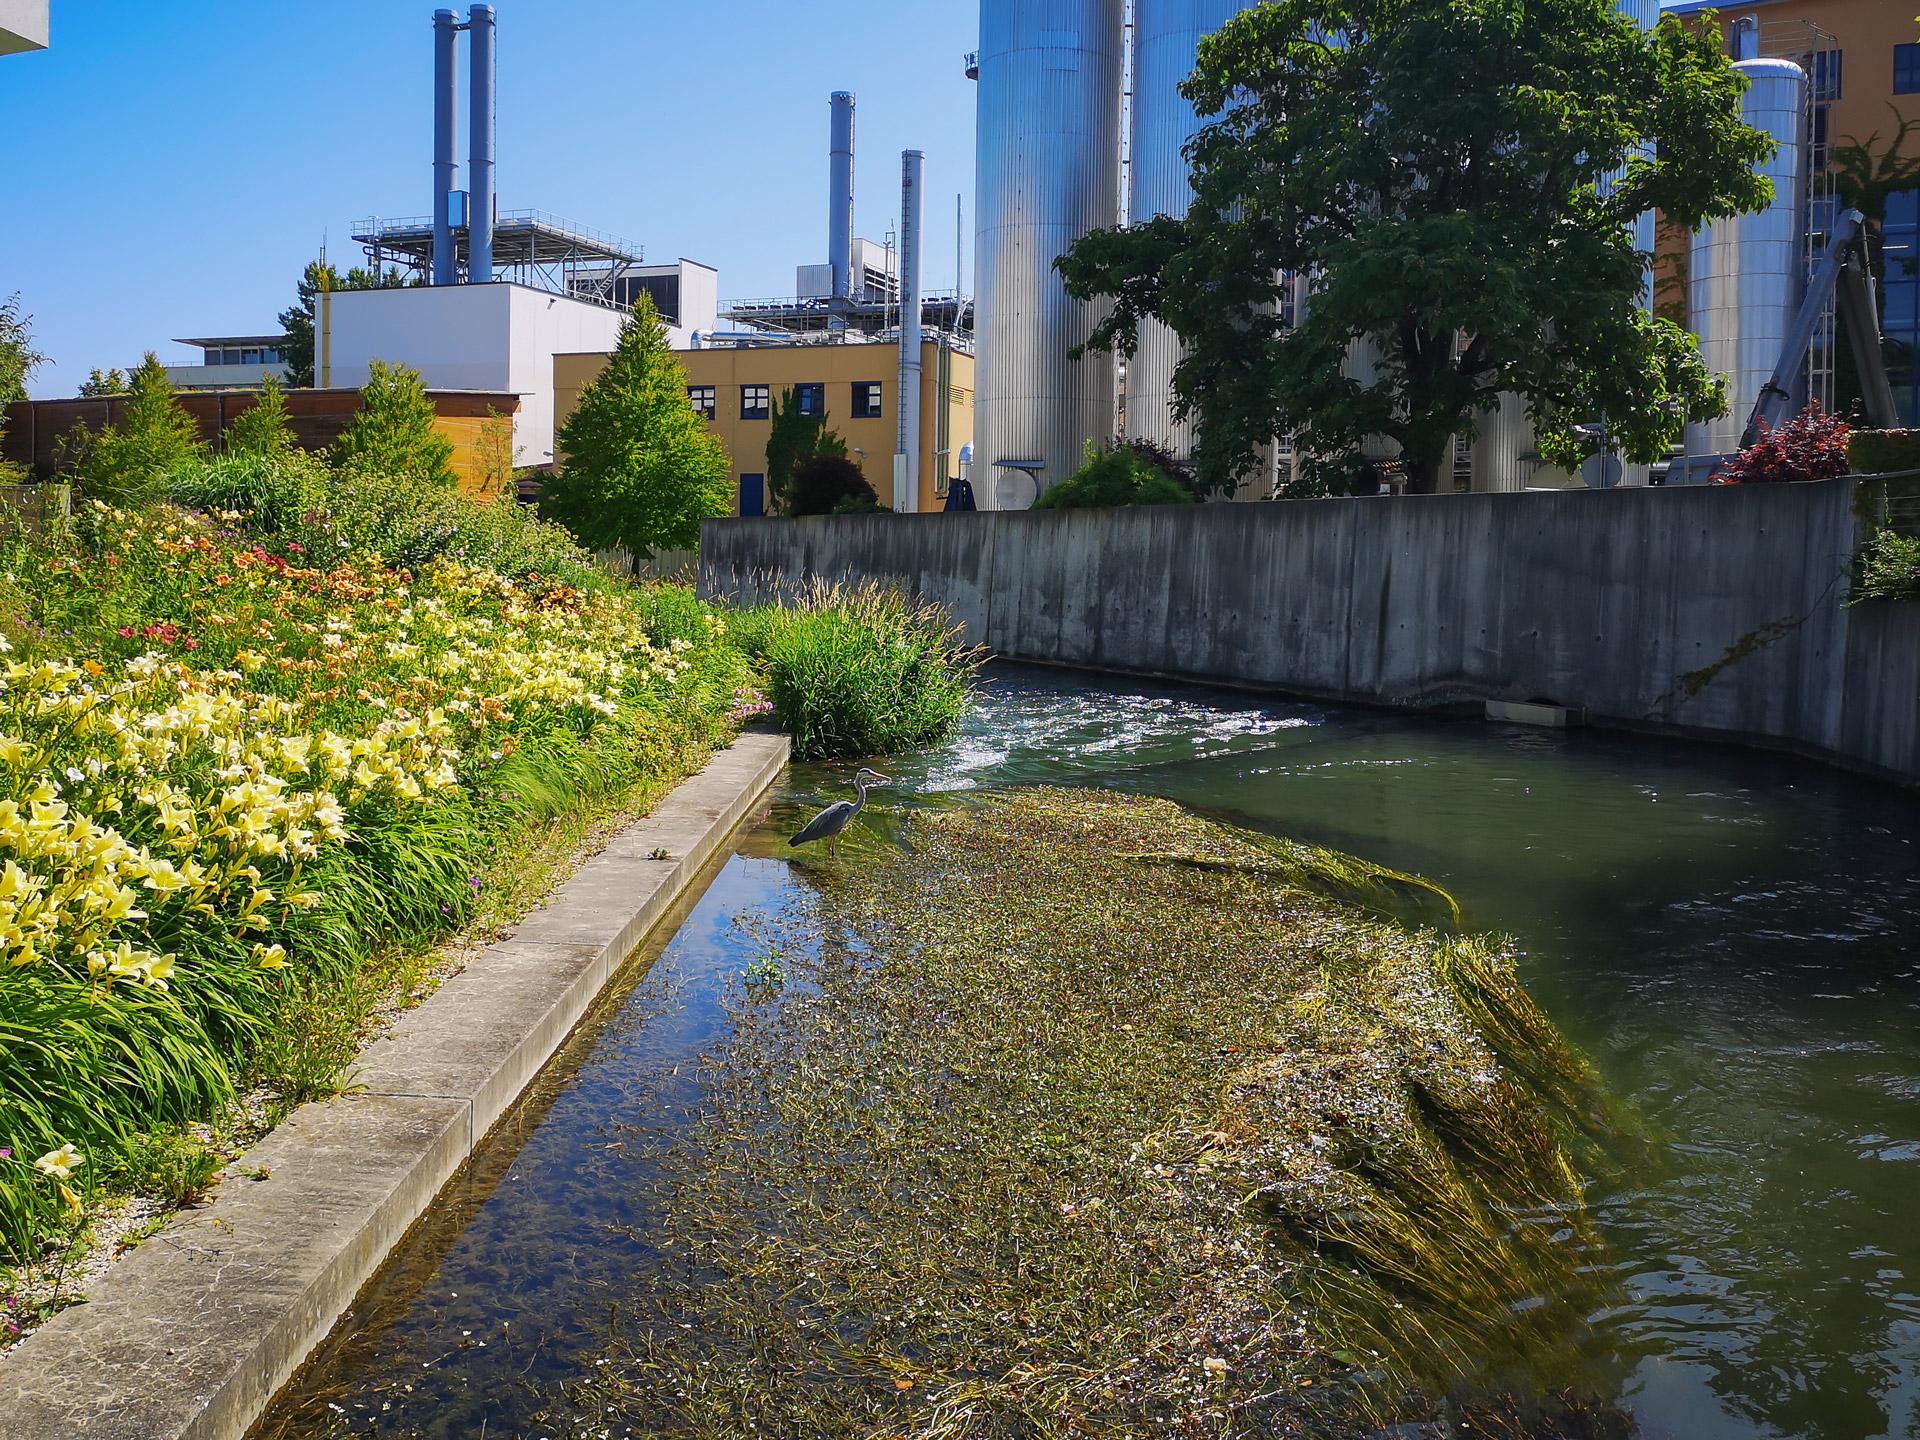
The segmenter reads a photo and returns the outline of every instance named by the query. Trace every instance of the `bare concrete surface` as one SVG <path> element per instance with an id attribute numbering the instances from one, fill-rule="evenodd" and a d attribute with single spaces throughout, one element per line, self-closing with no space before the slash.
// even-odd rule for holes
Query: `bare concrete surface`
<path id="1" fill-rule="evenodd" d="M 486 949 L 362 1055 L 354 1094 L 301 1108 L 234 1165 L 211 1206 L 180 1216 L 110 1270 L 84 1304 L 61 1313 L 0 1362 L 0 1440 L 237 1440 L 346 1309 L 381 1261 L 564 1040 L 620 966 L 761 799 L 789 757 L 786 737 L 748 733 L 590 861 L 507 939 Z"/>
<path id="2" fill-rule="evenodd" d="M 1414 706 L 1510 701 L 1586 710 L 1591 722 L 1790 749 L 1912 785 L 1920 781 L 1920 603 L 1848 605 L 1853 559 L 1897 488 L 1910 480 L 1857 478 L 1800 484 L 1677 487 L 1016 512 L 707 520 L 701 528 L 700 594 L 746 601 L 789 594 L 811 581 L 872 580 L 945 605 L 974 642 L 1010 659 L 1250 686 L 1334 701 Z"/>

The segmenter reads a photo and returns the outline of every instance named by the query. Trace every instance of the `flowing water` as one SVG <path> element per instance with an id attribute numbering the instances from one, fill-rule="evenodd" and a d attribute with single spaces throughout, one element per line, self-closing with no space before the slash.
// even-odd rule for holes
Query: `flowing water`
<path id="1" fill-rule="evenodd" d="M 1038 782 L 1089 783 L 1169 797 L 1238 823 L 1336 847 L 1441 882 L 1460 900 L 1468 926 L 1517 936 L 1528 986 L 1662 1142 L 1597 1201 L 1624 1301 L 1591 1319 L 1596 1372 L 1613 1375 L 1620 1403 L 1646 1437 L 1920 1437 L 1920 799 L 1804 763 L 1704 747 L 1313 707 L 1219 692 L 1007 668 L 996 672 L 964 732 L 948 745 L 887 765 L 895 781 L 874 806 L 909 807 L 919 795 Z M 778 905 L 802 883 L 779 843 L 811 806 L 837 795 L 843 768 L 797 767 L 765 828 L 747 837 L 669 940 L 656 944 L 402 1247 L 261 1428 L 262 1436 L 563 1434 L 533 1417 L 595 1357 L 638 1273 L 669 1261 L 648 1243 L 653 1191 L 633 1183 L 634 1153 L 684 1119 L 701 1098 L 692 1060 L 725 1038 L 724 997 L 758 952 L 733 919 Z"/>

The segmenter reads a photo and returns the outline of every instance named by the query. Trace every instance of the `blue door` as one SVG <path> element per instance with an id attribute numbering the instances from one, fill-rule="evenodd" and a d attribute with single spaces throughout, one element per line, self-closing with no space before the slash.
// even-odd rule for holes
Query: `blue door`
<path id="1" fill-rule="evenodd" d="M 742 516 L 760 516 L 765 514 L 764 475 L 759 473 L 742 473 L 739 479 L 739 500 L 738 513 Z"/>

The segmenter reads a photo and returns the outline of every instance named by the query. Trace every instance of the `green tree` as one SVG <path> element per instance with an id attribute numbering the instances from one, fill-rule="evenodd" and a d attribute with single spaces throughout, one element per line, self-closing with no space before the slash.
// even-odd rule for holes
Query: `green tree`
<path id="1" fill-rule="evenodd" d="M 129 389 L 129 383 L 127 375 L 116 367 L 105 371 L 96 367 L 91 370 L 87 379 L 79 386 L 78 393 L 81 398 L 102 398 L 127 394 Z"/>
<path id="2" fill-rule="evenodd" d="M 880 509 L 877 494 L 858 465 L 843 455 L 817 454 L 802 458 L 794 467 L 791 477 L 789 512 L 795 517 L 835 514 L 871 513 Z"/>
<path id="3" fill-rule="evenodd" d="M 1605 420 L 1614 446 L 1641 462 L 1662 455 L 1687 422 L 1724 411 L 1724 387 L 1705 369 L 1691 336 L 1642 308 L 1644 256 L 1633 248 L 1631 220 L 1649 208 L 1688 228 L 1766 204 L 1771 184 L 1753 172 L 1772 145 L 1739 117 L 1742 85 L 1715 38 L 1669 19 L 1645 35 L 1607 0 L 1275 0 L 1242 13 L 1200 46 L 1197 70 L 1181 88 L 1208 123 L 1190 148 L 1194 200 L 1188 216 L 1088 234 L 1058 264 L 1073 295 L 1115 300 L 1092 343 L 1129 351 L 1138 321 L 1155 317 L 1172 327 L 1189 349 L 1175 376 L 1176 408 L 1196 420 L 1201 479 L 1212 491 L 1229 487 L 1273 436 L 1291 434 L 1318 487 L 1341 488 L 1368 436 L 1397 441 L 1414 491 L 1435 490 L 1446 449 L 1503 390 L 1526 396 L 1547 458 L 1572 466 L 1598 444 L 1587 424 Z M 1312 276 L 1311 296 L 1296 325 L 1286 315 L 1292 276 Z M 1377 366 L 1350 363 L 1356 341 L 1372 347 Z"/>
<path id="4" fill-rule="evenodd" d="M 458 482 L 449 464 L 455 447 L 436 427 L 437 414 L 417 371 L 405 366 L 374 360 L 367 383 L 361 389 L 359 409 L 335 443 L 331 458 L 338 469 L 371 478 L 404 479 L 452 487 Z"/>
<path id="5" fill-rule="evenodd" d="M 700 521 L 732 513 L 731 461 L 723 444 L 690 405 L 684 369 L 671 352 L 667 332 L 649 298 L 640 297 L 605 368 L 585 391 L 557 437 L 566 463 L 544 486 L 540 508 L 594 549 L 624 549 L 643 559 L 660 550 L 691 548 L 698 544 Z"/>
<path id="6" fill-rule="evenodd" d="M 232 454 L 256 455 L 272 459 L 283 457 L 295 448 L 282 386 L 277 379 L 270 376 L 265 380 L 258 402 L 239 415 L 226 432 L 225 441 L 227 451 Z"/>
<path id="7" fill-rule="evenodd" d="M 180 407 L 163 364 L 151 351 L 129 378 L 126 398 L 115 426 L 97 435 L 87 447 L 81 471 L 82 485 L 89 494 L 121 504 L 138 503 L 164 493 L 174 470 L 183 462 L 202 454 L 204 447 L 198 424 Z"/>
<path id="8" fill-rule="evenodd" d="M 281 349 L 287 372 L 287 384 L 293 388 L 310 388 L 316 384 L 316 316 L 319 295 L 325 290 L 333 292 L 399 288 L 425 283 L 417 277 L 409 281 L 401 271 L 386 269 L 375 271 L 355 266 L 343 275 L 329 263 L 317 260 L 308 263 L 298 284 L 296 305 L 277 316 L 287 338 Z"/>
<path id="9" fill-rule="evenodd" d="M 44 361 L 44 357 L 34 348 L 31 330 L 32 318 L 22 312 L 20 295 L 16 292 L 0 302 L 0 408 L 27 399 L 26 383 Z"/>
<path id="10" fill-rule="evenodd" d="M 777 512 L 787 505 L 794 468 L 801 461 L 814 455 L 847 458 L 845 441 L 828 427 L 828 418 L 824 411 L 816 416 L 804 413 L 797 407 L 795 391 L 788 387 L 774 401 L 767 445 L 765 480 L 770 508 Z"/>

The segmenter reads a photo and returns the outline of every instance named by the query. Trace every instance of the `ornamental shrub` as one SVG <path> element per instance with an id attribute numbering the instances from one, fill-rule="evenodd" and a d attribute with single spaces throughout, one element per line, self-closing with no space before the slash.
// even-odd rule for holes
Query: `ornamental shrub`
<path id="1" fill-rule="evenodd" d="M 1775 427 L 1764 426 L 1758 441 L 1731 460 L 1714 476 L 1714 484 L 1775 483 L 1829 479 L 1849 474 L 1848 444 L 1851 428 L 1845 418 L 1825 411 L 1816 400 L 1796 416 Z"/>
<path id="2" fill-rule="evenodd" d="M 1044 491 L 1035 502 L 1034 509 L 1095 508 L 1141 505 L 1191 504 L 1195 495 L 1138 448 L 1128 445 L 1100 451 L 1089 442 L 1082 466 L 1073 475 Z"/>
<path id="3" fill-rule="evenodd" d="M 855 462 L 841 455 L 815 453 L 795 463 L 789 484 L 788 511 L 794 517 L 834 514 L 865 513 L 880 509 L 877 494 Z"/>
<path id="4" fill-rule="evenodd" d="M 1879 430 L 1857 429 L 1850 434 L 1847 451 L 1852 473 L 1868 475 L 1920 469 L 1920 429 L 1889 429 Z"/>
<path id="5" fill-rule="evenodd" d="M 258 455 L 272 458 L 283 457 L 295 448 L 282 386 L 276 377 L 268 376 L 256 403 L 238 416 L 226 432 L 225 447 L 229 455 Z"/>
<path id="6" fill-rule="evenodd" d="M 1882 529 L 1869 539 L 1859 557 L 1850 605 L 1874 600 L 1893 601 L 1920 601 L 1920 537 L 1904 536 L 1890 529 Z"/>

